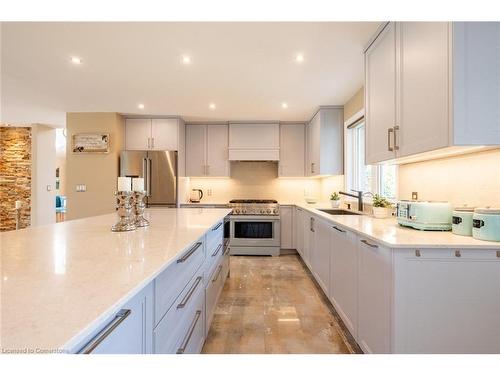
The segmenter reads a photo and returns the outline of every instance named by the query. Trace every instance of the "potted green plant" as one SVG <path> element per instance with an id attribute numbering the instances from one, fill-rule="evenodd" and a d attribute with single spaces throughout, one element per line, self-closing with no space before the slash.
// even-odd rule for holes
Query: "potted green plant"
<path id="1" fill-rule="evenodd" d="M 392 205 L 387 199 L 383 197 L 378 194 L 374 194 L 373 199 L 372 205 L 373 207 L 373 214 L 375 218 L 387 218 L 389 215 Z"/>
<path id="2" fill-rule="evenodd" d="M 332 208 L 339 208 L 340 206 L 340 195 L 336 192 L 335 192 L 331 194 L 330 199 L 331 204 Z"/>

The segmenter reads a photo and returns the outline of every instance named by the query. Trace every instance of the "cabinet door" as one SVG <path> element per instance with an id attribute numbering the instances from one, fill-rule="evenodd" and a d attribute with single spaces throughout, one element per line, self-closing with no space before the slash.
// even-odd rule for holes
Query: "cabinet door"
<path id="1" fill-rule="evenodd" d="M 314 242 L 310 248 L 312 271 L 317 281 L 327 296 L 329 295 L 330 273 L 330 226 L 325 222 L 315 218 L 313 222 L 313 226 Z"/>
<path id="2" fill-rule="evenodd" d="M 279 177 L 301 177 L 305 176 L 305 124 L 280 124 L 280 150 L 279 173 Z"/>
<path id="3" fill-rule="evenodd" d="M 229 177 L 228 144 L 228 125 L 222 124 L 220 125 L 207 125 L 207 175 L 219 177 Z"/>
<path id="4" fill-rule="evenodd" d="M 310 249 L 314 244 L 314 238 L 312 230 L 312 222 L 311 219 L 313 218 L 304 211 L 302 228 L 303 234 L 303 259 L 309 269 L 311 269 L 310 260 Z"/>
<path id="5" fill-rule="evenodd" d="M 394 138 L 391 132 L 396 124 L 396 32 L 394 23 L 389 23 L 365 53 L 365 108 L 366 130 L 366 164 L 371 164 L 395 158 L 394 145 Z M 424 107 L 419 109 L 423 111 Z"/>
<path id="6" fill-rule="evenodd" d="M 152 353 L 153 309 L 153 289 L 151 283 L 129 301 L 122 306 L 122 308 L 101 327 L 89 337 L 81 347 L 77 348 L 76 352 L 87 354 L 145 354 Z M 97 347 L 92 344 L 98 342 Z M 101 341 L 100 342 L 100 338 L 105 338 Z"/>
<path id="7" fill-rule="evenodd" d="M 458 257 L 455 249 L 420 249 L 417 257 L 415 250 L 397 249 L 395 254 L 394 275 L 395 296 L 394 309 L 394 353 L 478 353 L 500 353 L 500 325 L 498 319 L 500 315 L 500 261 L 496 255 L 496 251 L 475 249 L 461 250 Z"/>
<path id="8" fill-rule="evenodd" d="M 403 22 L 397 24 L 399 33 L 400 78 L 400 128 L 397 133 L 398 151 L 398 157 L 407 156 L 448 146 L 449 142 L 449 65 L 449 46 L 451 29 L 449 23 L 443 22 Z"/>
<path id="9" fill-rule="evenodd" d="M 391 348 L 390 328 L 391 310 L 392 279 L 391 250 L 375 243 L 370 240 L 361 239 L 359 243 L 358 290 L 358 343 L 365 352 L 378 354 L 390 352 Z"/>
<path id="10" fill-rule="evenodd" d="M 296 208 L 295 225 L 295 231 L 294 231 L 296 238 L 296 247 L 298 252 L 301 256 L 302 258 L 304 257 L 303 248 L 303 240 L 304 236 L 303 223 L 303 210 L 299 208 Z"/>
<path id="11" fill-rule="evenodd" d="M 326 108 L 319 111 L 320 119 L 320 124 L 316 127 L 320 130 L 313 129 L 313 135 L 315 142 L 318 142 L 313 154 L 314 158 L 313 162 L 315 163 L 314 168 L 315 175 L 338 175 L 343 174 L 343 145 L 344 141 L 343 132 L 344 125 L 343 120 L 343 108 Z"/>
<path id="12" fill-rule="evenodd" d="M 358 306 L 357 301 L 358 279 L 358 247 L 356 235 L 338 226 L 332 226 L 331 231 L 330 277 L 330 300 L 341 317 L 344 323 L 352 335 L 356 338 L 357 330 L 357 312 Z"/>
<path id="13" fill-rule="evenodd" d="M 308 162 L 306 166 L 308 176 L 313 176 L 319 174 L 320 166 L 320 137 L 321 119 L 321 115 L 319 111 L 313 118 L 310 122 L 307 127 L 307 148 Z"/>
<path id="14" fill-rule="evenodd" d="M 125 146 L 126 150 L 146 150 L 150 149 L 151 145 L 151 119 L 126 119 L 125 124 Z"/>
<path id="15" fill-rule="evenodd" d="M 186 125 L 186 176 L 191 177 L 202 176 L 206 176 L 206 125 Z"/>
<path id="16" fill-rule="evenodd" d="M 280 218 L 281 238 L 281 249 L 293 249 L 293 208 L 288 206 L 280 206 Z"/>
<path id="17" fill-rule="evenodd" d="M 178 119 L 152 119 L 151 134 L 152 139 L 151 144 L 151 148 L 155 150 L 167 150 L 174 151 L 178 150 Z"/>

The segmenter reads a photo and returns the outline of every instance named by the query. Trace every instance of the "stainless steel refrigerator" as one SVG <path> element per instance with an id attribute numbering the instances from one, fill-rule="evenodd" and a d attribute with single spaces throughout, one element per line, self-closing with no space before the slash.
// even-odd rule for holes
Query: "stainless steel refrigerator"
<path id="1" fill-rule="evenodd" d="M 122 151 L 120 155 L 120 176 L 129 177 L 143 177 L 144 181 L 146 193 L 146 202 L 148 206 L 160 206 L 175 207 L 177 204 L 177 190 L 178 186 L 177 179 L 177 151 Z"/>

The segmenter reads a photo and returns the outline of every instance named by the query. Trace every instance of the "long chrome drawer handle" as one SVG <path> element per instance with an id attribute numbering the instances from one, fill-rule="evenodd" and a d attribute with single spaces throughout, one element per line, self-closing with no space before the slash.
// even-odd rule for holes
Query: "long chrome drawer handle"
<path id="1" fill-rule="evenodd" d="M 215 251 L 211 256 L 214 257 L 217 255 L 222 247 L 222 244 L 219 244 Z"/>
<path id="2" fill-rule="evenodd" d="M 335 226 L 333 226 L 333 230 L 334 229 L 342 233 L 346 233 L 346 231 L 339 228 Z"/>
<path id="3" fill-rule="evenodd" d="M 378 245 L 372 244 L 370 243 L 366 240 L 361 240 L 361 242 L 369 246 L 370 247 L 374 248 L 378 248 Z"/>
<path id="4" fill-rule="evenodd" d="M 130 315 L 131 311 L 130 309 L 121 309 L 116 315 L 103 329 L 82 348 L 78 352 L 78 354 L 89 354 L 93 352 L 97 346 L 111 334 L 126 318 Z"/>
<path id="5" fill-rule="evenodd" d="M 177 350 L 176 354 L 182 354 L 184 353 L 193 333 L 199 319 L 201 315 L 201 310 L 197 310 L 193 322 L 192 322 L 187 334 L 182 343 L 181 347 Z"/>
<path id="6" fill-rule="evenodd" d="M 223 252 L 223 255 L 226 255 L 228 252 L 230 248 L 229 246 L 226 246 Z"/>
<path id="7" fill-rule="evenodd" d="M 222 224 L 222 223 L 221 221 L 217 226 L 212 229 L 212 231 L 216 231 L 219 227 L 220 229 L 220 227 Z"/>
<path id="8" fill-rule="evenodd" d="M 182 257 L 177 260 L 177 263 L 182 263 L 186 261 L 202 244 L 202 242 L 197 242 L 189 251 L 188 253 L 187 253 Z"/>
<path id="9" fill-rule="evenodd" d="M 218 270 L 215 276 L 212 280 L 212 282 L 216 282 L 219 277 L 222 270 L 222 265 L 219 265 Z"/>
<path id="10" fill-rule="evenodd" d="M 177 309 L 181 309 L 185 307 L 189 301 L 194 292 L 200 283 L 203 277 L 199 276 L 189 291 L 180 303 L 178 304 Z"/>

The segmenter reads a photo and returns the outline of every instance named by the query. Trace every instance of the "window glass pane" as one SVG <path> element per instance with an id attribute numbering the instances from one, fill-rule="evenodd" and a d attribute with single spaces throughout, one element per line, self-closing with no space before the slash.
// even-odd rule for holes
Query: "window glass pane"
<path id="1" fill-rule="evenodd" d="M 385 165 L 380 167 L 380 194 L 385 197 L 391 199 L 396 199 L 396 170 L 397 166 L 393 165 Z"/>

